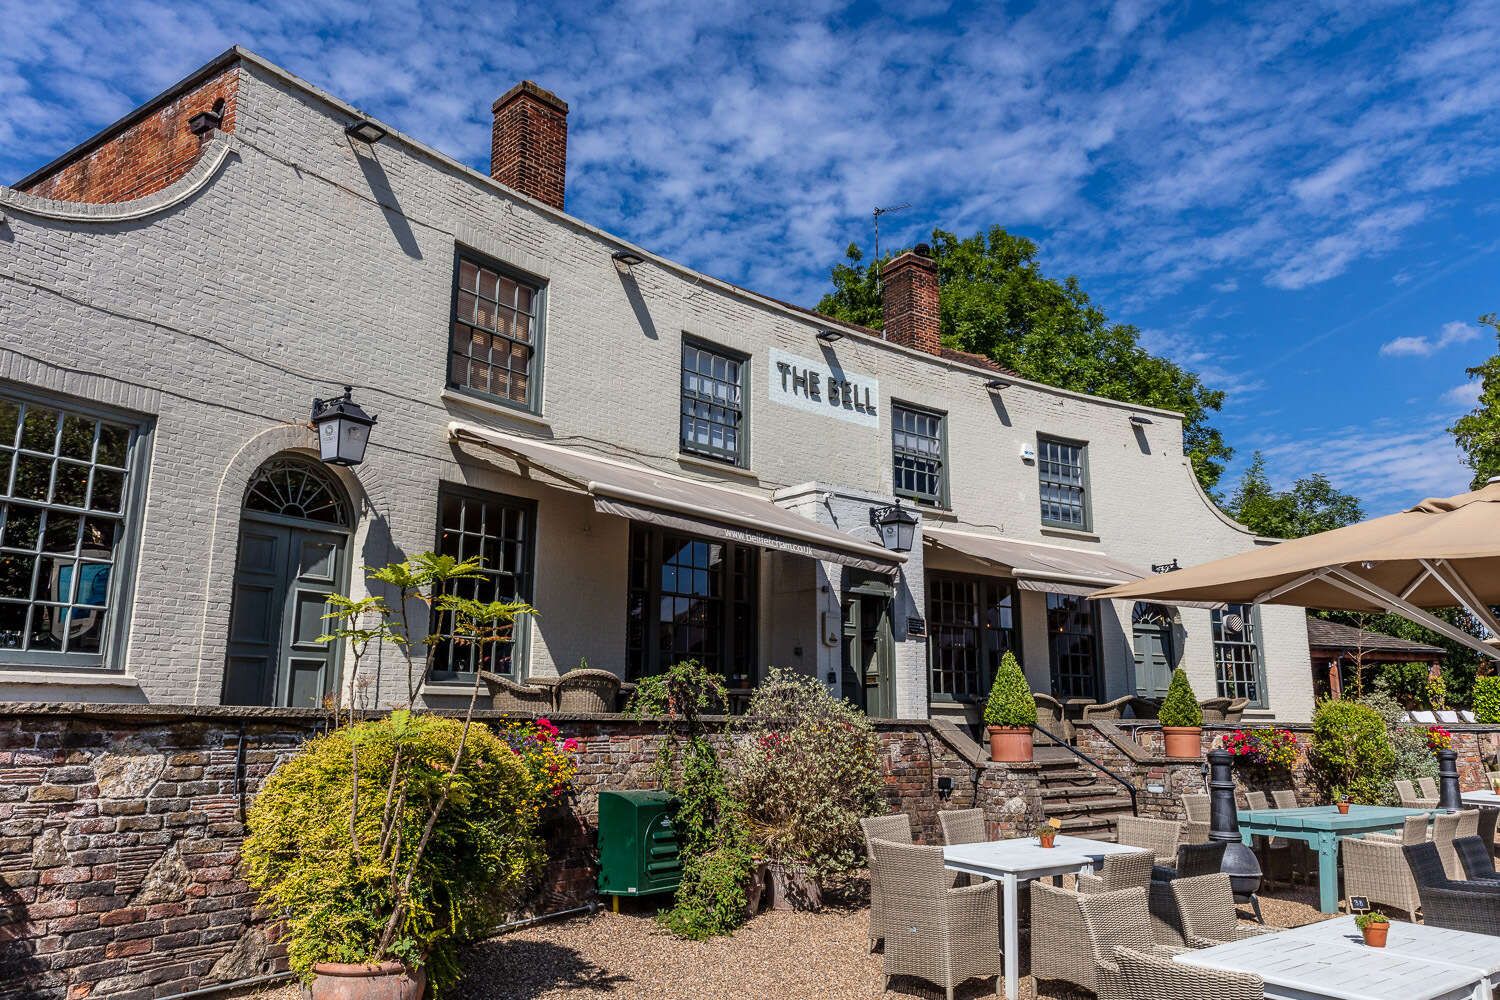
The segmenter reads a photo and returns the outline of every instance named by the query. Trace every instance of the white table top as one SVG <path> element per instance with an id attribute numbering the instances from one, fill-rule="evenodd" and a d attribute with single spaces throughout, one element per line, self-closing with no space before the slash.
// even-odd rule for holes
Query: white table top
<path id="1" fill-rule="evenodd" d="M 1037 838 L 1031 837 L 944 847 L 944 865 L 950 869 L 997 877 L 1007 873 L 1023 877 L 1081 868 L 1106 855 L 1141 852 L 1141 848 L 1084 838 L 1058 835 L 1053 848 L 1042 848 Z"/>
<path id="2" fill-rule="evenodd" d="M 1173 961 L 1192 966 L 1253 973 L 1265 979 L 1267 996 L 1328 998 L 1332 1000 L 1456 1000 L 1489 995 L 1480 985 L 1480 972 L 1424 959 L 1400 949 L 1380 949 L 1333 943 L 1314 936 L 1285 932 L 1254 937 L 1176 956 Z"/>
<path id="3" fill-rule="evenodd" d="M 1500 807 L 1500 796 L 1492 791 L 1473 791 L 1462 793 L 1462 801 L 1468 804 Z"/>
<path id="4" fill-rule="evenodd" d="M 1392 920 L 1385 950 L 1471 971 L 1477 976 L 1491 977 L 1500 974 L 1500 941 L 1497 937 Z M 1340 944 L 1363 953 L 1367 950 L 1353 917 L 1344 917 L 1310 924 L 1283 932 L 1285 935 L 1332 944 Z"/>

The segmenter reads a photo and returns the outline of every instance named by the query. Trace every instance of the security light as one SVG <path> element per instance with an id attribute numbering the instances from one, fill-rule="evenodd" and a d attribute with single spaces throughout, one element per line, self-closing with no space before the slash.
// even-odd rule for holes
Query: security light
<path id="1" fill-rule="evenodd" d="M 631 267 L 640 264 L 644 261 L 644 257 L 634 251 L 626 249 L 622 249 L 612 253 L 612 259 L 618 263 L 623 264 L 627 267 Z"/>
<path id="2" fill-rule="evenodd" d="M 369 119 L 360 119 L 347 126 L 345 130 L 346 134 L 364 143 L 372 145 L 379 142 L 387 135 L 387 131 L 382 127 Z"/>
<path id="3" fill-rule="evenodd" d="M 986 387 L 991 391 L 998 392 L 1010 387 L 1012 383 L 1002 379 L 991 379 L 986 382 Z"/>
<path id="4" fill-rule="evenodd" d="M 1143 426 L 1152 425 L 1153 421 L 1148 417 L 1138 414 L 1134 414 L 1129 417 L 1130 423 L 1137 426 Z"/>
<path id="5" fill-rule="evenodd" d="M 842 339 L 846 335 L 841 331 L 830 329 L 821 329 L 816 334 L 816 338 L 826 343 L 833 343 Z"/>
<path id="6" fill-rule="evenodd" d="M 202 136 L 222 125 L 222 114 L 212 110 L 205 110 L 191 116 L 188 123 L 190 131 L 195 135 Z"/>

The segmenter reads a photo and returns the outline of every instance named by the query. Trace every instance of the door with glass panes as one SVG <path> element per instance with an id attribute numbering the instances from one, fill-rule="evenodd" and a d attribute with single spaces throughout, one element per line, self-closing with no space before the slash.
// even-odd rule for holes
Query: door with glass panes
<path id="1" fill-rule="evenodd" d="M 890 584 L 882 579 L 846 571 L 849 581 L 843 596 L 842 687 L 844 696 L 864 710 L 868 716 L 880 718 L 892 717 L 895 711 L 893 678 L 894 640 L 891 618 L 893 590 Z"/>

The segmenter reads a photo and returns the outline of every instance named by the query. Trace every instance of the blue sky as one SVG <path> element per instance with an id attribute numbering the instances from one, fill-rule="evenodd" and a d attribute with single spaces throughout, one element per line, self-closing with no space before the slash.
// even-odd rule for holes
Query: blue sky
<path id="1" fill-rule="evenodd" d="M 1038 240 L 1049 273 L 1075 273 L 1112 317 L 1141 326 L 1148 345 L 1180 360 L 1231 395 L 1219 422 L 1242 462 L 1261 447 L 1278 481 L 1321 470 L 1377 513 L 1466 486 L 1467 477 L 1443 429 L 1474 401 L 1463 371 L 1496 349 L 1474 318 L 1500 306 L 1500 2 L 989 4 L 760 3 L 371 4 L 356 2 L 71 3 L 0 0 L 0 180 L 12 182 L 237 42 L 479 169 L 487 168 L 490 102 L 518 78 L 534 78 L 572 104 L 568 208 L 577 215 L 700 269 L 796 302 L 814 304 L 850 240 L 869 245 L 873 206 L 911 203 L 883 224 L 883 241 L 911 243 L 935 226 L 965 234 L 998 223 Z"/>

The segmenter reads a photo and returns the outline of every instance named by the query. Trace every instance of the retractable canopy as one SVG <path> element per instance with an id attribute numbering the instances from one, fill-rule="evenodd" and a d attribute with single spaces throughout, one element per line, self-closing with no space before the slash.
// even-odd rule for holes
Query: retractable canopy
<path id="1" fill-rule="evenodd" d="M 745 543 L 890 575 L 906 557 L 791 512 L 764 498 L 531 439 L 467 423 L 449 423 L 449 434 L 455 441 L 475 443 L 500 452 L 524 470 L 539 470 L 563 485 L 588 493 L 599 511 L 694 534 Z"/>
<path id="2" fill-rule="evenodd" d="M 1091 597 L 1102 588 L 1142 579 L 1147 573 L 1100 553 L 930 527 L 924 530 L 924 538 L 932 545 L 1009 570 L 1019 589 Z"/>
<path id="3" fill-rule="evenodd" d="M 1427 608 L 1464 607 L 1493 634 L 1500 634 L 1500 624 L 1489 609 L 1500 602 L 1500 482 L 1491 482 L 1481 489 L 1448 498 L 1429 499 L 1408 510 L 1334 530 L 1287 541 L 1103 591 L 1094 597 L 1177 602 L 1181 599 L 1252 604 L 1281 604 L 1333 610 L 1387 611 L 1399 614 L 1491 657 L 1500 658 L 1498 649 L 1427 613 Z"/>

